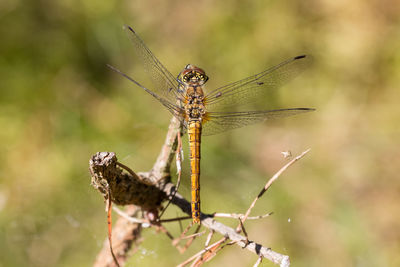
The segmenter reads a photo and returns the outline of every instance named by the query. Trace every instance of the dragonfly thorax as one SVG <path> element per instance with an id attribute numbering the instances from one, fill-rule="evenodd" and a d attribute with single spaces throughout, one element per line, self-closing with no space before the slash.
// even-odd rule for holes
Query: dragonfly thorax
<path id="1" fill-rule="evenodd" d="M 205 73 L 202 69 L 190 64 L 188 64 L 180 74 L 178 77 L 182 82 L 181 87 L 185 97 L 184 106 L 185 111 L 187 120 L 200 120 L 205 113 L 205 109 L 203 101 L 204 99 L 203 85 L 207 82 L 208 78 Z"/>
<path id="2" fill-rule="evenodd" d="M 188 120 L 193 119 L 197 119 L 195 120 L 201 119 L 201 118 L 205 113 L 205 108 L 203 102 L 203 92 L 200 87 L 189 87 L 187 91 L 186 100 L 185 110 L 186 114 Z"/>

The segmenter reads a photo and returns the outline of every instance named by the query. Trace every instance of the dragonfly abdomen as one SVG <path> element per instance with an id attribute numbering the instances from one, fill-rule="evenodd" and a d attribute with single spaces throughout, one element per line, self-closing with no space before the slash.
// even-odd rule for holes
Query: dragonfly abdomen
<path id="1" fill-rule="evenodd" d="M 190 155 L 191 177 L 191 193 L 192 199 L 191 204 L 193 223 L 200 223 L 200 154 L 201 132 L 202 126 L 200 120 L 193 120 L 188 122 L 188 128 L 189 141 Z"/>

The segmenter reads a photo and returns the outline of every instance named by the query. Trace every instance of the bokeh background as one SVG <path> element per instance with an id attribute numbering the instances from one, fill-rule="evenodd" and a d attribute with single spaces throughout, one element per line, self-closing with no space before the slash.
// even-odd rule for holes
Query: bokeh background
<path id="1" fill-rule="evenodd" d="M 220 86 L 258 72 L 298 54 L 312 54 L 315 62 L 305 73 L 266 99 L 266 107 L 316 107 L 316 112 L 241 129 L 202 139 L 202 204 L 205 212 L 244 212 L 269 177 L 288 161 L 280 153 L 289 149 L 294 156 L 311 147 L 311 152 L 286 172 L 257 204 L 253 215 L 274 211 L 274 215 L 264 220 L 247 222 L 247 230 L 250 238 L 291 257 L 293 266 L 400 266 L 400 89 L 400 2 L 391 0 L 317 1 L 210 1 L 83 1 L 16 0 L 0 2 L 0 266 L 91 266 L 107 234 L 103 198 L 89 185 L 88 160 L 96 151 L 114 151 L 122 162 L 136 171 L 148 171 L 153 164 L 167 131 L 170 115 L 157 101 L 107 68 L 106 63 L 113 64 L 140 81 L 146 81 L 137 62 L 131 59 L 133 47 L 122 29 L 123 24 L 131 25 L 170 71 L 175 75 L 189 62 L 205 69 L 210 77 L 208 88 Z M 184 255 L 180 255 L 165 236 L 152 230 L 143 231 L 144 240 L 138 251 L 130 260 L 130 266 L 170 266 L 178 264 L 202 248 L 205 239 L 198 240 Z M 209 266 L 252 266 L 257 258 L 245 250 L 230 246 L 212 261 Z M 189 198 L 188 164 L 186 160 L 180 192 Z M 178 210 L 170 208 L 165 217 L 182 215 Z M 179 230 L 178 224 L 170 224 L 166 227 L 176 235 Z M 274 266 L 265 259 L 261 266 Z M 233 227 L 236 222 L 222 220 Z"/>

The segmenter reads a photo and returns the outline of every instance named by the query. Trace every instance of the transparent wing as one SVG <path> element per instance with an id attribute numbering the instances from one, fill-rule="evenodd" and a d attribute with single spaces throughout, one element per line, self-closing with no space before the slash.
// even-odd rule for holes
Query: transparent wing
<path id="1" fill-rule="evenodd" d="M 126 78 L 135 84 L 140 87 L 155 98 L 162 104 L 175 116 L 182 122 L 184 127 L 186 127 L 186 122 L 184 121 L 184 117 L 185 111 L 181 107 L 179 104 L 174 104 L 160 96 L 154 92 L 145 87 L 138 82 L 116 68 L 110 65 L 107 65 L 110 69 Z"/>
<path id="2" fill-rule="evenodd" d="M 216 111 L 225 109 L 233 106 L 257 101 L 261 99 L 272 90 L 278 88 L 301 73 L 310 63 L 310 57 L 303 55 L 295 57 L 283 62 L 278 65 L 257 74 L 219 88 L 212 91 L 206 95 L 205 100 L 207 111 Z"/>
<path id="3" fill-rule="evenodd" d="M 229 130 L 242 127 L 248 125 L 267 120 L 281 118 L 312 111 L 316 109 L 308 108 L 294 108 L 290 109 L 282 109 L 263 111 L 255 111 L 233 112 L 207 112 L 203 125 L 202 134 L 205 135 L 211 135 L 223 132 Z"/>
<path id="4" fill-rule="evenodd" d="M 174 104 L 177 102 L 177 99 L 183 99 L 182 94 L 178 91 L 179 85 L 176 79 L 162 64 L 153 54 L 140 38 L 131 27 L 125 25 L 124 29 L 129 37 L 135 48 L 134 52 L 137 58 L 140 62 L 144 69 L 148 74 L 153 84 L 152 92 L 153 90 L 158 96 L 167 100 Z"/>

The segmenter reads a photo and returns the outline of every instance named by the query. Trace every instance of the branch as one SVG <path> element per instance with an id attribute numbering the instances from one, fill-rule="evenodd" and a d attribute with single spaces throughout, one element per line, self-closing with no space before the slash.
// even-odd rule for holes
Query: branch
<path id="1" fill-rule="evenodd" d="M 239 234 L 234 229 L 214 220 L 212 215 L 201 213 L 201 222 L 203 226 L 211 230 L 219 233 L 234 242 L 239 246 L 248 250 L 258 255 L 266 258 L 273 262 L 282 266 L 289 266 L 289 256 L 277 253 L 270 249 L 252 241 L 247 241 L 246 237 Z M 103 171 L 106 173 L 110 173 L 114 175 L 111 179 L 118 181 L 122 181 L 131 179 L 137 182 L 142 181 L 148 181 L 150 176 L 155 174 L 154 172 L 140 173 L 137 178 L 131 176 L 130 172 L 125 172 L 118 168 L 116 157 L 114 153 L 99 152 L 93 157 L 106 156 L 102 159 L 106 160 L 105 165 L 111 168 L 116 168 L 117 170 L 108 169 Z M 141 186 L 150 192 L 153 192 L 155 196 L 163 195 L 165 198 L 175 192 L 175 185 L 171 183 L 168 183 L 160 187 L 159 185 L 152 185 L 142 184 Z M 173 204 L 180 208 L 183 212 L 189 215 L 191 214 L 191 203 L 178 193 L 177 192 L 171 202 Z M 124 190 L 119 190 L 116 188 L 117 192 L 122 192 L 131 197 L 131 192 Z M 120 196 L 123 199 L 129 199 L 136 200 L 136 198 L 131 198 Z M 142 203 L 148 204 L 148 201 L 142 201 Z M 116 187 L 119 183 L 114 181 Z M 110 165 L 108 161 L 115 163 Z M 123 182 L 121 186 L 125 186 L 125 182 Z M 132 188 L 133 192 L 138 192 Z M 115 198 L 111 190 L 113 199 Z M 98 189 L 102 187 L 97 185 Z M 128 205 L 133 203 L 124 203 Z M 107 177 L 103 179 L 109 180 Z"/>
<path id="2" fill-rule="evenodd" d="M 170 167 L 174 157 L 178 142 L 177 141 L 178 133 L 181 137 L 182 133 L 180 122 L 173 116 L 170 123 L 169 128 L 164 144 L 156 161 L 151 171 L 152 174 L 150 180 L 155 184 L 159 183 L 159 181 L 164 179 L 169 181 L 170 175 Z"/>
<path id="3" fill-rule="evenodd" d="M 160 208 L 161 202 L 172 198 L 171 203 L 179 208 L 186 214 L 191 215 L 191 203 L 179 194 L 175 192 L 175 185 L 169 182 L 170 176 L 170 167 L 174 157 L 177 144 L 177 136 L 181 134 L 179 121 L 174 118 L 171 121 L 165 142 L 157 159 L 151 171 L 136 174 L 126 166 L 118 162 L 115 153 L 111 152 L 99 152 L 90 159 L 90 169 L 92 176 L 92 185 L 99 190 L 102 195 L 106 197 L 108 188 L 110 187 L 112 201 L 119 205 L 129 205 L 133 204 L 139 207 L 144 211 L 144 215 L 151 214 L 148 218 L 152 218 L 156 217 L 156 220 L 148 219 L 145 216 L 145 221 L 153 225 L 159 226 L 161 221 L 169 221 L 157 219 L 157 213 Z M 201 213 L 201 225 L 209 229 L 214 232 L 218 232 L 223 236 L 239 246 L 246 249 L 260 257 L 264 257 L 275 263 L 285 267 L 290 265 L 289 256 L 278 253 L 273 250 L 253 241 L 249 240 L 244 236 L 239 234 L 236 230 L 221 223 L 215 220 L 213 215 Z M 290 162 L 269 180 L 263 189 L 243 217 L 243 223 L 250 213 L 252 207 L 257 199 L 265 192 L 284 170 L 304 155 L 307 151 Z M 117 245 L 118 241 L 113 241 L 115 245 L 114 252 L 115 250 L 118 258 L 126 258 L 129 248 L 122 250 L 118 250 Z M 116 232 L 121 220 L 127 220 L 124 218 L 119 218 L 113 231 Z M 131 223 L 130 224 L 140 228 L 140 223 Z M 96 265 L 96 267 L 105 266 L 113 266 L 111 265 Z M 101 258 L 102 251 L 97 258 Z M 137 237 L 132 237 L 137 241 Z"/>
<path id="4" fill-rule="evenodd" d="M 247 242 L 247 238 L 237 233 L 236 230 L 221 223 L 213 219 L 212 215 L 208 215 L 203 213 L 201 215 L 201 225 L 211 230 L 219 233 L 223 236 L 233 241 L 239 246 L 246 249 L 259 256 L 263 256 L 273 262 L 282 266 L 290 266 L 289 256 L 278 253 L 269 248 L 262 246 L 262 245 L 249 240 Z M 190 202 L 177 193 L 171 203 L 178 207 L 184 212 L 191 215 L 191 209 Z M 175 185 L 168 183 L 163 191 L 167 194 L 172 191 Z"/>
<path id="5" fill-rule="evenodd" d="M 284 166 L 276 173 L 270 178 L 264 187 L 253 201 L 243 217 L 244 218 L 241 218 L 243 224 L 247 219 L 252 209 L 255 205 L 258 199 L 260 199 L 265 192 L 269 189 L 273 182 L 275 182 L 284 171 L 307 154 L 310 150 L 311 149 L 308 149 L 301 154 L 293 159 L 288 163 Z M 237 231 L 240 232 L 240 226 L 238 226 Z"/>

